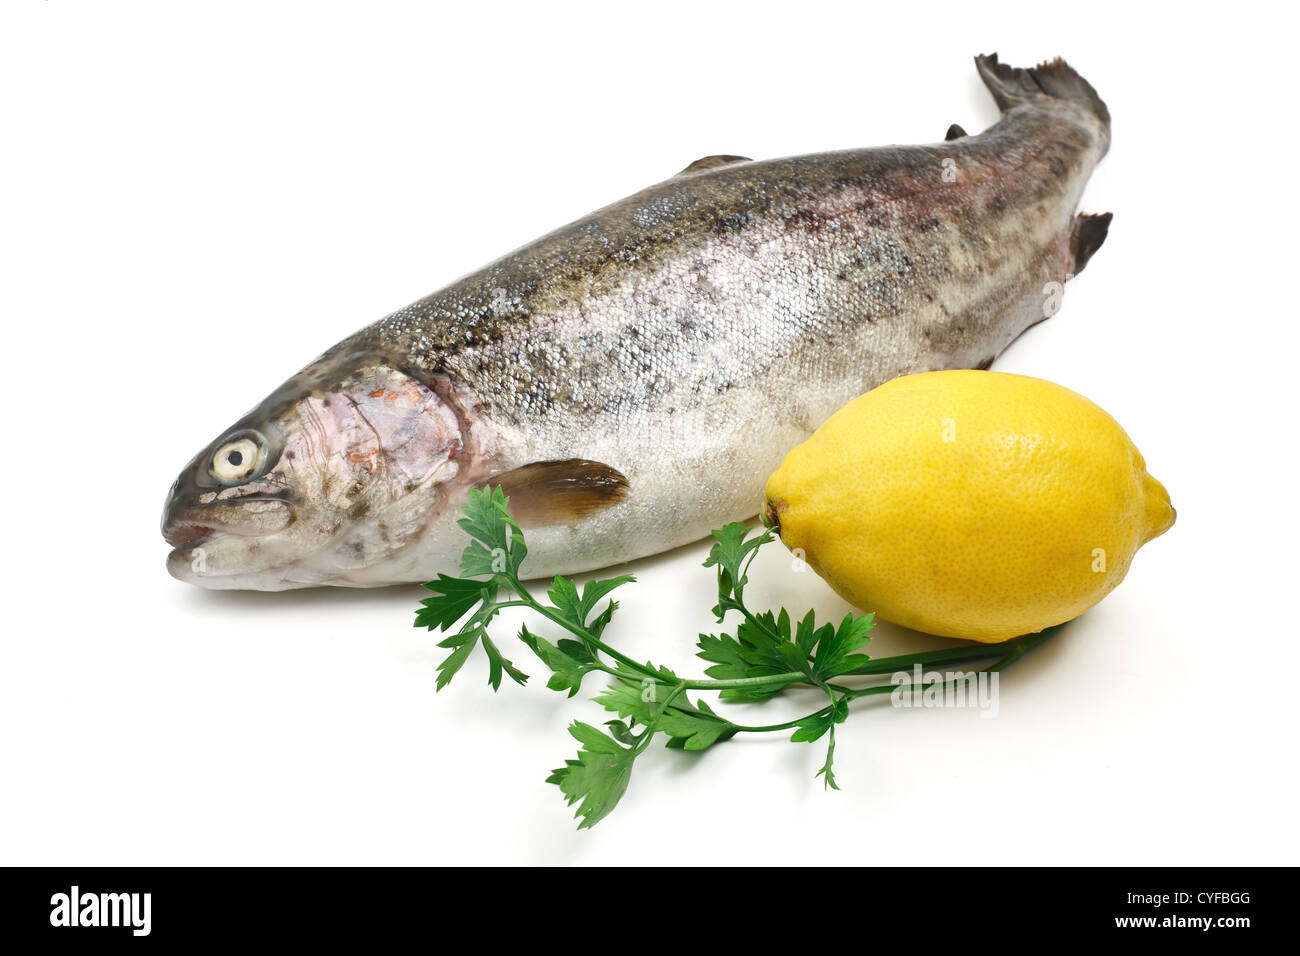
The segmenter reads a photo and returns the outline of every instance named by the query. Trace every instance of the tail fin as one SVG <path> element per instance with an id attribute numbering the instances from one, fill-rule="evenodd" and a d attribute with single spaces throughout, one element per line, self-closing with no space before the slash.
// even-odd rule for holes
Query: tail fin
<path id="1" fill-rule="evenodd" d="M 981 78 L 993 96 L 1001 110 L 1005 111 L 1016 105 L 1029 102 L 1042 96 L 1069 101 L 1082 107 L 1099 120 L 1108 140 L 1110 125 L 1110 115 L 1106 106 L 1089 83 L 1059 57 L 1032 68 L 1015 68 L 999 62 L 995 54 L 976 56 L 975 61 Z"/>

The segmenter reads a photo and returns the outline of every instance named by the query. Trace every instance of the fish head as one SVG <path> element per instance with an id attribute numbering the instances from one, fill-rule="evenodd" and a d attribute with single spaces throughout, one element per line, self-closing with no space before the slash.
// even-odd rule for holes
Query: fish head
<path id="1" fill-rule="evenodd" d="M 438 512 L 462 471 L 465 442 L 459 410 L 418 379 L 371 355 L 333 359 L 327 354 L 284 385 L 195 456 L 173 483 L 163 514 L 162 535 L 173 548 L 166 563 L 172 576 L 204 587 L 273 590 L 320 585 L 366 585 L 374 582 L 372 573 L 417 538 Z"/>

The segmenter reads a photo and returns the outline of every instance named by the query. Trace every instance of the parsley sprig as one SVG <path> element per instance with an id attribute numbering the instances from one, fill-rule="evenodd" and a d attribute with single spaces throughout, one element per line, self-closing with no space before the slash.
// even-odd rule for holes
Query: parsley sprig
<path id="1" fill-rule="evenodd" d="M 790 732 L 792 742 L 826 741 L 826 760 L 817 774 L 828 788 L 838 789 L 833 772 L 836 727 L 848 718 L 853 699 L 898 691 L 897 684 L 845 685 L 842 677 L 890 675 L 914 666 L 990 661 L 982 671 L 1000 671 L 1056 631 L 1057 627 L 998 645 L 973 645 L 873 660 L 861 650 L 869 641 L 875 615 L 846 615 L 838 624 L 817 622 L 812 610 L 796 623 L 786 610 L 754 612 L 744 599 L 748 570 L 760 548 L 776 539 L 771 529 L 732 523 L 718 530 L 704 566 L 716 568 L 718 601 L 713 610 L 719 624 L 732 614 L 740 616 L 733 633 L 699 635 L 697 656 L 708 662 L 707 679 L 686 679 L 665 667 L 632 659 L 608 643 L 606 632 L 619 603 L 608 595 L 634 579 L 630 574 L 587 582 L 581 589 L 570 579 L 557 575 L 542 600 L 519 579 L 528 548 L 500 487 L 471 491 L 459 525 L 472 539 L 462 555 L 460 578 L 442 574 L 423 586 L 435 595 L 422 601 L 414 625 L 451 633 L 438 644 L 450 652 L 437 668 L 437 690 L 447 686 L 479 646 L 488 660 L 488 682 L 495 692 L 505 676 L 522 686 L 529 677 L 501 652 L 487 632 L 492 620 L 506 607 L 525 607 L 572 635 L 553 642 L 522 626 L 518 638 L 550 672 L 547 687 L 574 697 L 592 672 L 613 678 L 592 700 L 614 716 L 600 727 L 576 720 L 568 727 L 580 750 L 547 778 L 576 809 L 580 829 L 593 826 L 610 813 L 627 790 L 635 760 L 661 735 L 669 748 L 700 751 L 744 733 Z M 697 692 L 716 692 L 721 700 L 764 701 L 794 685 L 813 686 L 827 699 L 824 706 L 798 719 L 761 726 L 737 724 L 714 710 Z"/>

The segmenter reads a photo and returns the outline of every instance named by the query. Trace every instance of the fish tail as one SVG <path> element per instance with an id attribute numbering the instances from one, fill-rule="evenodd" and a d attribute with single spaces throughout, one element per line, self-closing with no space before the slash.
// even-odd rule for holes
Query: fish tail
<path id="1" fill-rule="evenodd" d="M 976 56 L 975 61 L 979 74 L 1000 108 L 1004 112 L 1017 105 L 1032 102 L 1042 97 L 1064 100 L 1083 108 L 1099 122 L 1106 145 L 1109 141 L 1110 117 L 1109 110 L 1091 85 L 1060 57 L 1031 68 L 1016 68 L 999 62 L 995 54 Z"/>

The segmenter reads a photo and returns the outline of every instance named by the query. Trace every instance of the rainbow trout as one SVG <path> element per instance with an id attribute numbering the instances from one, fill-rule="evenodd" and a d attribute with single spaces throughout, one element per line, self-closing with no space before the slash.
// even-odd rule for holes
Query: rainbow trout
<path id="1" fill-rule="evenodd" d="M 528 576 L 581 572 L 664 551 L 759 511 L 765 479 L 788 452 L 848 400 L 894 377 L 933 369 L 983 368 L 1025 329 L 1053 313 L 1063 282 L 1080 271 L 1105 238 L 1110 216 L 1075 216 L 1080 194 L 1109 143 L 1109 113 L 1090 85 L 1060 59 L 1029 69 L 1010 68 L 991 55 L 976 58 L 977 70 L 1003 112 L 997 124 L 975 136 L 953 126 L 942 144 L 843 151 L 758 162 L 736 156 L 709 156 L 656 185 L 572 223 L 360 331 L 322 354 L 196 455 L 173 484 L 162 521 L 172 575 L 206 587 L 274 590 L 322 585 L 373 586 L 428 580 L 440 571 L 455 572 L 466 538 L 456 523 L 470 488 L 500 484 L 529 539 Z"/>

